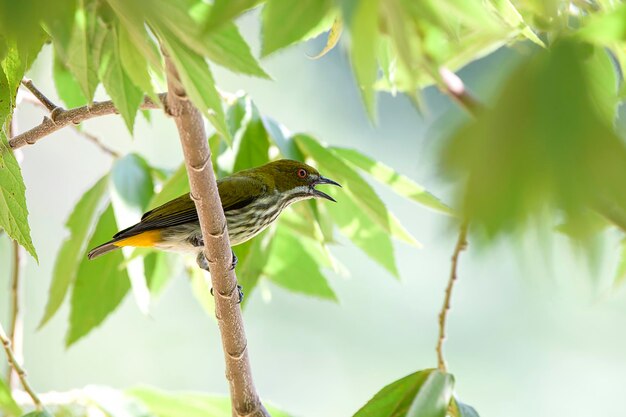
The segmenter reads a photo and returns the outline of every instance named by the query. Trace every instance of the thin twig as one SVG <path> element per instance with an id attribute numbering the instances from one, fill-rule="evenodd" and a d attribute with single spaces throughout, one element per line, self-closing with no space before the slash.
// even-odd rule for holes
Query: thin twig
<path id="1" fill-rule="evenodd" d="M 32 80 L 24 78 L 21 82 L 23 86 L 27 88 L 45 108 L 47 108 L 49 112 L 53 112 L 60 107 L 56 105 L 49 99 L 33 84 Z"/>
<path id="2" fill-rule="evenodd" d="M 101 150 L 114 158 L 119 158 L 121 155 L 116 151 L 104 144 L 100 138 L 95 135 L 84 130 L 80 129 L 79 125 L 71 124 L 71 126 L 75 131 L 78 135 L 88 140 L 97 146 Z M 23 100 L 34 105 L 45 109 L 47 107 L 32 94 L 26 94 L 23 96 Z"/>
<path id="3" fill-rule="evenodd" d="M 232 415 L 236 417 L 271 417 L 260 400 L 254 385 L 248 353 L 246 336 L 239 301 L 235 271 L 231 266 L 232 258 L 225 217 L 219 195 L 212 165 L 210 149 L 207 142 L 203 119 L 200 113 L 187 98 L 186 93 L 173 62 L 164 49 L 168 87 L 168 93 L 166 110 L 174 119 L 178 129 L 188 173 L 192 199 L 194 200 L 200 223 L 204 245 L 204 254 L 208 262 L 215 297 L 216 315 L 221 335 L 226 367 L 226 375 L 231 393 Z"/>
<path id="4" fill-rule="evenodd" d="M 14 149 L 33 144 L 44 137 L 71 124 L 77 125 L 84 121 L 97 117 L 119 113 L 112 101 L 104 101 L 102 102 L 95 102 L 89 105 L 79 107 L 67 110 L 62 109 L 58 107 L 50 114 L 50 117 L 44 117 L 42 122 L 37 126 L 27 131 L 16 136 L 9 141 L 9 145 Z M 145 97 L 140 107 L 142 109 L 157 109 L 162 107 L 153 101 L 149 97 Z M 159 94 L 159 98 L 163 103 L 166 98 L 165 93 Z"/>
<path id="5" fill-rule="evenodd" d="M 9 319 L 10 320 L 9 329 L 9 338 L 14 354 L 18 361 L 23 360 L 23 324 L 21 315 L 20 292 L 20 284 L 23 268 L 22 249 L 17 241 L 13 241 L 13 265 L 11 287 L 11 307 Z M 14 377 L 14 371 L 10 366 L 7 373 L 7 381 L 9 386 L 12 390 L 16 388 L 17 381 Z"/>
<path id="6" fill-rule="evenodd" d="M 442 91 L 455 100 L 458 104 L 472 115 L 476 116 L 483 106 L 482 104 L 469 93 L 463 82 L 455 73 L 444 67 L 439 68 L 439 75 L 443 84 Z"/>
<path id="7" fill-rule="evenodd" d="M 452 257 L 451 270 L 450 275 L 446 289 L 443 305 L 439 315 L 439 336 L 436 349 L 438 360 L 438 367 L 442 372 L 446 372 L 446 365 L 443 353 L 443 345 L 446 335 L 445 331 L 446 325 L 447 314 L 450 309 L 451 297 L 454 284 L 457 279 L 457 270 L 460 253 L 467 247 L 467 241 L 468 223 L 464 222 L 461 226 L 458 238 Z"/>
<path id="8" fill-rule="evenodd" d="M 0 323 L 0 342 L 2 342 L 10 367 L 14 369 L 17 374 L 24 389 L 32 399 L 37 410 L 43 410 L 43 404 L 28 382 L 26 376 L 26 372 L 19 363 L 11 347 L 11 343 L 6 334 L 4 329 Z"/>

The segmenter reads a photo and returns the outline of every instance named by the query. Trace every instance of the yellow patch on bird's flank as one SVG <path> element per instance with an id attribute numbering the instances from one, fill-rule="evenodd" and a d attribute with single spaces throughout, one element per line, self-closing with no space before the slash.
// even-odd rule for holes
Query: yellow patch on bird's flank
<path id="1" fill-rule="evenodd" d="M 147 231 L 134 236 L 133 236 L 114 242 L 114 245 L 120 247 L 130 246 L 137 247 L 152 247 L 156 243 L 161 240 L 161 232 L 157 230 L 150 230 L 152 231 Z"/>

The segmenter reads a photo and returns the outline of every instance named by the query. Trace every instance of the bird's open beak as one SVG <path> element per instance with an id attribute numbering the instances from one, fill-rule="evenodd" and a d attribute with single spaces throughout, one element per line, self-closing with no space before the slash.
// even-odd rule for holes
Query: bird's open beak
<path id="1" fill-rule="evenodd" d="M 314 188 L 312 187 L 314 187 L 321 184 L 328 184 L 337 186 L 341 187 L 342 186 L 338 183 L 330 179 L 320 176 L 312 185 L 311 190 L 311 194 L 317 197 L 323 198 L 331 201 L 336 202 L 336 200 L 327 194 Z"/>

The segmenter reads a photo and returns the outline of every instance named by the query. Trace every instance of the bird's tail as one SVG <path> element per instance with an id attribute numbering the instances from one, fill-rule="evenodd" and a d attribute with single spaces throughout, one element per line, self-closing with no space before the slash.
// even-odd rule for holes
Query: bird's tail
<path id="1" fill-rule="evenodd" d="M 116 249 L 120 249 L 120 246 L 115 245 L 116 240 L 112 240 L 96 247 L 91 250 L 87 255 L 90 260 L 98 257 Z"/>

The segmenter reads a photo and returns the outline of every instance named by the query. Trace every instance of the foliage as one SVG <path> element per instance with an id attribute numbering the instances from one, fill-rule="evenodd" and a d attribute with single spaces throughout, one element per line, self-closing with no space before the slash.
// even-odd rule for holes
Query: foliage
<path id="1" fill-rule="evenodd" d="M 337 242 L 336 230 L 395 277 L 400 275 L 395 262 L 392 238 L 416 247 L 420 245 L 389 210 L 363 174 L 408 200 L 440 212 L 470 220 L 474 230 L 483 230 L 488 239 L 521 230 L 548 212 L 549 227 L 564 223 L 560 230 L 581 241 L 610 224 L 626 230 L 626 202 L 621 185 L 626 174 L 626 149 L 614 126 L 616 109 L 626 90 L 619 80 L 626 64 L 626 5 L 613 1 L 575 2 L 527 0 L 302 0 L 215 0 L 212 4 L 199 0 L 82 0 L 17 2 L 0 0 L 0 227 L 38 259 L 30 234 L 24 182 L 18 162 L 7 141 L 19 83 L 44 44 L 50 41 L 54 58 L 53 77 L 58 94 L 68 108 L 91 103 L 101 83 L 132 134 L 139 106 L 146 96 L 158 103 L 156 92 L 164 88 L 163 53 L 171 57 L 189 98 L 212 124 L 215 132 L 209 140 L 218 177 L 280 157 L 308 160 L 344 187 L 328 191 L 340 204 L 309 202 L 292 206 L 274 228 L 236 249 L 239 259 L 238 274 L 249 298 L 260 279 L 267 279 L 292 291 L 329 300 L 337 299 L 324 272 L 337 264 L 328 248 Z M 356 150 L 334 148 L 307 134 L 290 134 L 285 127 L 261 114 L 246 95 L 231 96 L 218 90 L 210 69 L 213 64 L 241 74 L 269 79 L 232 19 L 261 5 L 262 57 L 330 30 L 322 56 L 343 38 L 366 113 L 375 121 L 377 92 L 404 93 L 418 106 L 423 106 L 419 91 L 430 84 L 450 91 L 441 70 L 457 70 L 503 46 L 524 40 L 518 67 L 506 78 L 492 103 L 454 129 L 441 154 L 443 174 L 455 181 L 458 211 L 453 210 L 408 177 Z M 175 267 L 168 255 L 147 251 L 119 252 L 88 262 L 85 258 L 86 249 L 108 239 L 117 229 L 137 221 L 141 213 L 189 190 L 184 165 L 168 175 L 133 153 L 115 161 L 111 172 L 86 191 L 66 221 L 69 235 L 60 246 L 42 326 L 54 316 L 70 291 L 69 345 L 84 337 L 111 314 L 131 289 L 140 309 L 147 311 L 150 297 L 161 292 Z M 453 376 L 434 370 L 422 370 L 386 386 L 354 416 L 358 417 L 386 415 L 475 417 L 477 411 L 452 397 Z M 223 399 L 142 389 L 129 392 L 157 416 L 174 416 L 169 411 L 187 407 L 187 415 L 226 415 L 228 403 Z M 205 276 L 193 272 L 191 283 L 196 296 L 207 310 L 212 308 Z M 16 415 L 21 412 L 3 382 L 0 386 L 0 409 Z M 107 407 L 126 395 L 108 392 Z M 128 415 L 100 405 L 101 414 Z M 617 275 L 623 282 L 626 250 Z M 99 395 L 85 391 L 93 404 Z"/>

